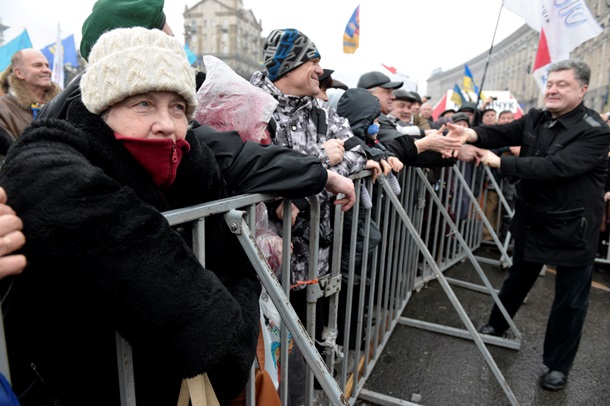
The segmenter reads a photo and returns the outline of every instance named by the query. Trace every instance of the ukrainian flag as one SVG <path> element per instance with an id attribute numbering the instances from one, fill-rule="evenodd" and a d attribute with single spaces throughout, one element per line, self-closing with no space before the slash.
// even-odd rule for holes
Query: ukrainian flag
<path id="1" fill-rule="evenodd" d="M 69 64 L 73 67 L 79 66 L 79 62 L 75 46 L 74 35 L 72 34 L 61 41 L 62 46 L 63 50 L 63 64 Z M 48 61 L 50 66 L 53 66 L 56 52 L 56 46 L 57 42 L 54 42 L 41 49 L 41 52 L 44 54 Z"/>
<path id="2" fill-rule="evenodd" d="M 14 53 L 22 49 L 28 48 L 32 48 L 32 44 L 26 29 L 24 29 L 22 33 L 14 39 L 10 41 L 0 48 L 0 71 L 4 70 L 10 65 L 12 56 Z"/>
<path id="3" fill-rule="evenodd" d="M 463 87 L 464 91 L 468 94 L 471 92 L 475 93 L 478 98 L 479 94 L 479 89 L 477 85 L 475 84 L 473 76 L 467 64 L 465 64 L 465 71 L 463 81 Z M 484 101 L 485 97 L 482 91 L 480 97 Z"/>
<path id="4" fill-rule="evenodd" d="M 357 6 L 346 26 L 345 31 L 343 37 L 343 47 L 344 53 L 349 54 L 353 54 L 359 46 L 359 6 Z"/>
<path id="5" fill-rule="evenodd" d="M 466 101 L 462 93 L 462 92 L 457 84 L 455 84 L 453 91 L 453 93 L 450 99 L 452 101 L 457 105 L 462 106 Z"/>

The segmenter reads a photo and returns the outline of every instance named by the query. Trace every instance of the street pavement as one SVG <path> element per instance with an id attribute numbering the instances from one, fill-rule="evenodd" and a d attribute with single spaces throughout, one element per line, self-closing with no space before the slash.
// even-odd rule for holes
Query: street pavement
<path id="1" fill-rule="evenodd" d="M 536 283 L 514 320 L 523 337 L 520 351 L 486 345 L 520 405 L 529 406 L 610 406 L 610 275 L 595 271 L 589 309 L 579 350 L 565 390 L 550 393 L 539 386 L 539 378 L 545 371 L 542 361 L 543 340 L 554 291 L 554 270 L 549 269 Z M 398 324 L 364 389 L 427 406 L 511 405 L 507 397 L 474 342 L 467 340 Z M 403 316 L 453 327 L 465 328 L 438 281 L 431 281 L 410 299 Z M 476 328 L 486 323 L 493 301 L 489 295 L 453 286 L 454 291 Z M 482 285 L 479 277 L 471 263 L 467 260 L 445 272 L 446 276 Z M 481 264 L 483 269 L 493 286 L 499 289 L 507 272 L 491 265 Z M 475 254 L 497 258 L 497 252 L 492 248 L 478 250 Z M 371 404 L 360 400 L 357 405 L 365 406 Z"/>

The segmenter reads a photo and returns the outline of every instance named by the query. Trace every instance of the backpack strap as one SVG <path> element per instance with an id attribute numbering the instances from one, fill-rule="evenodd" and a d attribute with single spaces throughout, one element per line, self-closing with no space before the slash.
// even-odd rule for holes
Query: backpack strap
<path id="1" fill-rule="evenodd" d="M 319 144 L 321 137 L 326 137 L 328 126 L 326 120 L 326 114 L 325 110 L 314 105 L 311 111 L 311 116 L 314 123 L 316 127 L 318 136 L 317 135 L 317 140 Z"/>
<path id="2" fill-rule="evenodd" d="M 268 124 L 267 129 L 268 130 L 271 141 L 275 140 L 277 131 L 277 123 L 274 117 L 272 116 Z"/>

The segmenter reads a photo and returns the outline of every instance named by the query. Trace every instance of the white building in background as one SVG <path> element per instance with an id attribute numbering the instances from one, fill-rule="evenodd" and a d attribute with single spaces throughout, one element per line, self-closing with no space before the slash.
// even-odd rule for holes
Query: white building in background
<path id="1" fill-rule="evenodd" d="M 244 9 L 242 0 L 202 0 L 190 8 L 186 7 L 184 13 L 185 42 L 191 51 L 197 55 L 200 65 L 203 55 L 213 55 L 220 59 L 233 69 L 239 75 L 249 80 L 254 71 L 261 70 L 262 66 L 261 59 L 263 42 L 261 21 L 257 21 L 252 11 Z"/>
<path id="2" fill-rule="evenodd" d="M 534 80 L 532 72 L 540 35 L 525 24 L 506 39 L 494 46 L 482 89 L 510 91 L 519 102 L 524 112 L 534 107 L 541 107 L 543 103 L 543 94 Z M 571 54 L 572 58 L 581 59 L 590 65 L 592 72 L 591 80 L 585 102 L 587 106 L 601 112 L 608 108 L 610 73 L 610 0 L 587 0 L 586 2 L 592 14 L 603 28 L 603 33 L 577 47 Z M 434 101 L 441 100 L 444 95 L 457 84 L 462 88 L 464 73 L 464 64 L 468 64 L 477 85 L 481 85 L 489 52 L 485 52 L 448 71 L 435 72 L 428 80 L 428 92 Z"/>

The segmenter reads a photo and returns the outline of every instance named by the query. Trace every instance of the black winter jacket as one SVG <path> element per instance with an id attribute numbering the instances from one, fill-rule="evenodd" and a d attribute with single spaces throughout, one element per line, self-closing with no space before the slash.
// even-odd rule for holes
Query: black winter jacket
<path id="1" fill-rule="evenodd" d="M 453 166 L 457 160 L 453 158 L 443 159 L 440 153 L 433 151 L 425 151 L 419 154 L 415 143 L 415 139 L 410 136 L 400 133 L 396 128 L 394 123 L 387 116 L 383 115 L 379 119 L 380 129 L 378 135 L 378 140 L 405 165 L 417 167 L 438 167 Z"/>
<path id="2" fill-rule="evenodd" d="M 133 347 L 138 405 L 163 405 L 176 403 L 180 380 L 207 371 L 221 402 L 234 397 L 243 389 L 255 354 L 259 325 L 259 282 L 236 238 L 229 232 L 221 217 L 206 220 L 206 270 L 202 267 L 181 235 L 170 227 L 161 212 L 225 198 L 224 181 L 210 149 L 189 132 L 186 139 L 191 147 L 179 166 L 175 182 L 164 192 L 157 188 L 149 175 L 114 136 L 112 130 L 98 117 L 88 112 L 80 101 L 70 103 L 66 120 L 35 121 L 12 147 L 0 174 L 0 183 L 7 191 L 10 204 L 23 220 L 27 242 L 23 250 L 30 263 L 22 274 L 1 282 L 11 287 L 3 305 L 9 357 L 15 392 L 21 395 L 22 406 L 43 404 L 45 396 L 58 398 L 62 405 L 119 405 L 115 331 L 119 332 Z"/>
<path id="3" fill-rule="evenodd" d="M 543 109 L 533 109 L 520 119 L 508 124 L 473 128 L 478 136 L 477 145 L 489 148 L 521 145 L 520 156 L 502 156 L 500 169 L 503 176 L 519 179 L 516 189 L 517 197 L 515 216 L 511 224 L 511 230 L 518 248 L 523 250 L 524 259 L 547 264 L 569 266 L 585 266 L 594 262 L 603 206 L 604 183 L 606 178 L 608 149 L 610 144 L 610 130 L 595 111 L 588 109 L 582 103 L 572 111 L 555 120 Z"/>
<path id="4" fill-rule="evenodd" d="M 226 182 L 227 191 L 231 196 L 246 193 L 274 193 L 287 198 L 292 198 L 316 194 L 323 190 L 327 180 L 327 173 L 320 160 L 312 156 L 307 156 L 293 150 L 274 145 L 260 145 L 251 141 L 243 142 L 236 131 L 219 132 L 208 126 L 201 126 L 195 121 L 193 125 L 193 133 L 211 149 Z M 37 120 L 52 118 L 65 119 L 69 107 L 72 103 L 81 99 L 81 95 L 79 86 L 81 75 L 79 75 L 56 97 L 42 109 L 38 116 Z M 203 81 L 205 74 L 198 72 L 197 81 L 199 87 Z M 0 154 L 10 146 L 10 140 L 7 146 L 0 145 Z"/>

